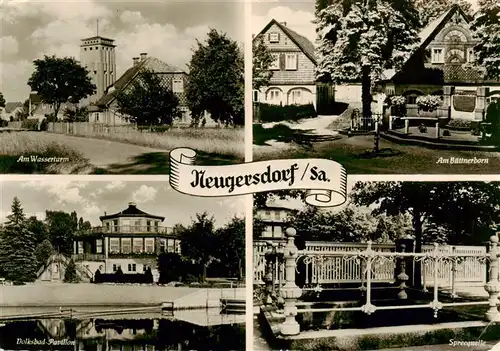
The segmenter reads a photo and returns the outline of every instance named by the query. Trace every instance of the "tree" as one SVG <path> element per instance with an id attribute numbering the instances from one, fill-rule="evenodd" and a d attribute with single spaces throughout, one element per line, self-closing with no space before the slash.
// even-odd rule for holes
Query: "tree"
<path id="1" fill-rule="evenodd" d="M 32 91 L 36 91 L 43 103 L 54 105 L 54 115 L 57 118 L 61 105 L 68 102 L 76 104 L 81 100 L 95 93 L 95 87 L 91 82 L 88 70 L 82 66 L 73 58 L 68 57 L 62 58 L 45 56 L 44 59 L 39 59 L 34 61 L 35 69 L 28 81 L 28 85 L 30 86 Z"/>
<path id="2" fill-rule="evenodd" d="M 87 107 L 80 107 L 76 106 L 73 108 L 69 108 L 65 109 L 64 113 L 65 119 L 68 122 L 88 122 L 88 114 Z"/>
<path id="3" fill-rule="evenodd" d="M 411 0 L 394 1 L 390 0 L 335 0 L 329 5 L 325 7 L 325 1 L 319 0 L 316 7 L 316 19 L 318 38 L 318 50 L 319 57 L 317 69 L 317 78 L 322 81 L 338 83 L 344 83 L 362 81 L 362 89 L 363 116 L 371 119 L 372 85 L 381 75 L 384 70 L 391 68 L 399 69 L 419 42 L 418 35 L 419 24 L 418 15 Z"/>
<path id="4" fill-rule="evenodd" d="M 204 111 L 208 112 L 213 120 L 228 125 L 244 125 L 244 60 L 242 51 L 237 42 L 230 39 L 224 33 L 220 33 L 212 28 L 208 34 L 208 38 L 205 43 L 197 42 L 197 46 L 189 64 L 190 75 L 186 91 L 186 95 L 193 118 L 198 121 Z"/>
<path id="5" fill-rule="evenodd" d="M 34 234 L 35 241 L 36 245 L 37 245 L 41 244 L 44 240 L 48 239 L 48 236 L 47 229 L 43 221 L 38 220 L 36 216 L 32 216 L 27 219 L 27 224 L 28 230 Z"/>
<path id="6" fill-rule="evenodd" d="M 77 274 L 75 262 L 71 259 L 70 259 L 67 266 L 65 270 L 64 278 L 64 282 L 69 283 L 75 283 L 79 282 L 79 279 Z"/>
<path id="7" fill-rule="evenodd" d="M 82 217 L 80 217 L 78 223 L 78 230 L 81 231 L 87 231 L 91 229 L 92 227 L 91 223 L 88 221 L 84 221 Z"/>
<path id="8" fill-rule="evenodd" d="M 421 252 L 423 243 L 433 241 L 432 233 L 442 235 L 442 229 L 446 231 L 446 242 L 450 244 L 480 243 L 491 235 L 490 227 L 500 214 L 500 188 L 498 183 L 474 182 L 357 182 L 351 192 L 352 201 L 358 205 L 375 207 L 372 213 L 390 215 L 411 214 L 415 241 L 415 252 Z M 415 280 L 417 287 L 421 285 L 421 265 L 415 265 Z M 426 227 L 432 229 L 424 235 Z M 438 226 L 440 231 L 432 230 Z"/>
<path id="9" fill-rule="evenodd" d="M 143 126 L 171 125 L 175 119 L 180 118 L 179 100 L 168 85 L 168 80 L 161 75 L 151 70 L 141 69 L 136 79 L 134 79 L 130 86 L 121 91 L 117 97 L 118 107 L 118 111 L 122 114 L 131 122 Z"/>
<path id="10" fill-rule="evenodd" d="M 254 208 L 263 208 L 267 206 L 268 201 L 275 199 L 283 200 L 296 199 L 303 198 L 304 194 L 304 190 L 294 190 L 286 189 L 282 190 L 267 192 L 259 192 L 253 194 Z"/>
<path id="11" fill-rule="evenodd" d="M 500 79 L 500 55 L 498 54 L 500 51 L 500 3 L 496 0 L 478 0 L 479 9 L 471 26 L 474 36 L 478 41 L 474 48 L 475 62 L 477 66 L 485 68 L 488 76 L 493 79 Z"/>
<path id="12" fill-rule="evenodd" d="M 37 264 L 37 268 L 44 266 L 48 259 L 55 253 L 54 249 L 52 245 L 48 239 L 45 239 L 44 241 L 36 246 L 35 253 L 36 260 Z"/>
<path id="13" fill-rule="evenodd" d="M 0 243 L 0 265 L 2 268 L 4 277 L 8 280 L 13 281 L 30 282 L 34 281 L 36 277 L 37 263 L 35 256 L 35 239 L 33 233 L 28 230 L 26 219 L 19 199 L 15 196 L 11 208 L 11 214 L 7 216 L 7 221 L 2 229 Z"/>
<path id="14" fill-rule="evenodd" d="M 162 252 L 157 258 L 157 265 L 159 273 L 159 277 L 158 284 L 164 284 L 168 283 L 172 281 L 179 281 L 184 278 L 186 274 L 185 269 L 185 265 L 180 255 L 176 253 L 170 252 Z"/>
<path id="15" fill-rule="evenodd" d="M 262 37 L 258 37 L 253 41 L 252 48 L 253 53 L 252 54 L 252 81 L 253 89 L 257 90 L 268 85 L 273 73 L 270 69 L 274 59 L 270 51 L 267 46 L 266 46 Z"/>
<path id="16" fill-rule="evenodd" d="M 458 5 L 464 12 L 464 13 L 472 18 L 473 16 L 473 11 L 471 3 L 467 0 L 415 0 L 415 8 L 418 8 L 420 23 L 422 28 L 427 26 L 431 22 L 436 19 L 440 16 L 446 11 L 450 9 L 454 5 Z"/>
<path id="17" fill-rule="evenodd" d="M 4 97 L 2 92 L 0 92 L 0 108 L 4 108 L 6 103 L 6 101 Z"/>
<path id="18" fill-rule="evenodd" d="M 240 281 L 243 277 L 245 258 L 245 220 L 240 218 L 234 217 L 227 225 L 214 231 L 217 242 L 215 256 L 223 267 L 226 274 L 230 276 L 236 276 Z"/>
<path id="19" fill-rule="evenodd" d="M 191 225 L 187 227 L 183 233 L 181 234 L 183 239 L 181 242 L 181 251 L 183 255 L 200 266 L 203 271 L 202 276 L 202 280 L 205 281 L 207 268 L 215 259 L 215 251 L 216 241 L 214 237 L 214 226 L 215 220 L 213 217 L 209 217 L 207 211 L 202 214 L 196 214 L 196 220 L 192 220 Z"/>
<path id="20" fill-rule="evenodd" d="M 60 253 L 69 257 L 73 251 L 73 236 L 78 227 L 78 222 L 76 212 L 68 213 L 61 211 L 46 211 L 46 226 L 50 240 L 56 252 Z"/>

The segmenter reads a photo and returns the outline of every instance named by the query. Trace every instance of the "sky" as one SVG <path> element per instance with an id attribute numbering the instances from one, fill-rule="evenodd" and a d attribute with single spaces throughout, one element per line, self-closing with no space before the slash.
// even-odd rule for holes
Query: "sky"
<path id="1" fill-rule="evenodd" d="M 0 181 L 0 223 L 5 222 L 6 215 L 10 214 L 13 197 L 18 197 L 27 216 L 35 215 L 40 220 L 44 219 L 46 210 L 71 212 L 76 211 L 78 216 L 90 221 L 93 226 L 100 226 L 99 215 L 118 213 L 127 208 L 129 202 L 135 202 L 138 208 L 148 213 L 166 217 L 163 225 L 169 227 L 179 223 L 188 226 L 198 213 L 202 213 L 206 211 L 216 219 L 216 227 L 225 225 L 236 215 L 240 218 L 244 218 L 245 205 L 243 197 L 211 198 L 196 197 L 182 194 L 172 189 L 166 180 L 158 181 L 69 181 L 56 176 L 39 180 L 32 180 Z"/>
<path id="2" fill-rule="evenodd" d="M 37 0 L 2 0 L 0 15 L 0 90 L 8 102 L 23 101 L 27 98 L 30 90 L 26 83 L 33 70 L 32 61 L 45 55 L 70 56 L 79 59 L 79 51 L 80 39 L 95 36 L 99 19 L 99 34 L 115 40 L 116 48 L 117 72 L 119 76 L 132 65 L 132 59 L 143 51 L 170 64 L 185 68 L 191 57 L 193 48 L 196 44 L 196 38 L 203 41 L 210 28 L 225 32 L 232 39 L 244 43 L 244 2 L 240 0 L 164 0 L 160 1 L 76 0 L 57 1 Z"/>

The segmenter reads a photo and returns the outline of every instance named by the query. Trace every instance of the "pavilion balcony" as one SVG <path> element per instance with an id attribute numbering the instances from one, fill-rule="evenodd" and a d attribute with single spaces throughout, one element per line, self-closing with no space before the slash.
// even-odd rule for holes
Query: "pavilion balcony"
<path id="1" fill-rule="evenodd" d="M 110 233 L 141 234 L 161 234 L 166 235 L 170 234 L 173 235 L 174 231 L 172 227 L 149 226 L 145 225 L 138 226 L 105 226 L 95 227 L 85 232 L 85 234 L 106 234 Z"/>
<path id="2" fill-rule="evenodd" d="M 105 255 L 103 254 L 83 253 L 79 253 L 81 254 L 73 254 L 72 257 L 74 261 L 104 261 L 105 259 Z"/>

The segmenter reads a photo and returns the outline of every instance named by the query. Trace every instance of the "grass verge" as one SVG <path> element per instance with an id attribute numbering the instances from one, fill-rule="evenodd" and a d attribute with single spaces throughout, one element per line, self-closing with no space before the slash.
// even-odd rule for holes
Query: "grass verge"
<path id="1" fill-rule="evenodd" d="M 76 131 L 70 135 L 99 139 L 128 143 L 136 145 L 167 150 L 169 151 L 178 147 L 185 147 L 209 154 L 232 156 L 240 159 L 244 158 L 244 128 L 174 128 L 161 133 L 151 133 L 147 131 L 140 131 L 136 130 L 117 132 L 104 133 L 98 132 L 80 132 Z"/>
<path id="2" fill-rule="evenodd" d="M 87 173 L 92 172 L 92 167 L 86 158 L 85 158 L 78 152 L 60 143 L 54 142 L 46 142 L 33 138 L 30 134 L 12 132 L 14 133 L 0 133 L 0 173 L 10 173 L 17 174 L 21 173 L 28 174 L 64 174 Z M 37 158 L 59 158 L 59 161 L 45 162 L 37 162 L 32 159 Z"/>

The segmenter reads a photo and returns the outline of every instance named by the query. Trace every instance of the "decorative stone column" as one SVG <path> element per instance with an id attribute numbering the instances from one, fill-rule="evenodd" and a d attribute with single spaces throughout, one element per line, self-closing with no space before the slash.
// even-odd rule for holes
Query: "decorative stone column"
<path id="1" fill-rule="evenodd" d="M 296 300 L 301 296 L 302 292 L 300 288 L 295 283 L 296 260 L 298 256 L 298 250 L 294 242 L 296 234 L 296 230 L 292 228 L 288 228 L 286 231 L 287 242 L 284 248 L 285 270 L 285 283 L 281 290 L 285 302 L 284 307 L 285 320 L 281 325 L 281 335 L 298 335 L 300 332 L 300 327 L 295 318 L 297 314 L 297 308 L 295 304 Z"/>
<path id="2" fill-rule="evenodd" d="M 405 134 L 408 135 L 409 133 L 409 120 L 407 119 L 405 119 Z"/>
<path id="3" fill-rule="evenodd" d="M 436 138 L 439 139 L 440 137 L 440 131 L 439 122 L 436 122 L 435 128 L 436 130 Z"/>
<path id="4" fill-rule="evenodd" d="M 486 320 L 494 322 L 500 322 L 500 313 L 498 309 L 498 299 L 500 291 L 499 272 L 499 258 L 500 254 L 498 246 L 499 239 L 497 235 L 490 236 L 490 246 L 489 250 L 490 258 L 490 269 L 489 280 L 484 289 L 488 292 L 489 296 L 489 308 L 486 314 Z"/>
<path id="5" fill-rule="evenodd" d="M 476 99 L 476 105 L 474 113 L 474 119 L 478 121 L 482 121 L 485 109 L 486 97 L 486 91 L 485 87 L 479 87 L 477 88 Z"/>
<path id="6" fill-rule="evenodd" d="M 389 116 L 389 130 L 392 130 L 393 128 L 393 117 L 391 113 Z"/>
<path id="7" fill-rule="evenodd" d="M 265 290 L 264 299 L 263 303 L 266 305 L 271 305 L 273 301 L 272 300 L 272 293 L 273 275 L 272 271 L 273 267 L 273 263 L 271 259 L 270 258 L 272 250 L 272 248 L 271 243 L 267 243 L 268 248 L 265 254 L 265 260 L 266 258 L 265 267 L 265 273 L 263 277 L 263 280 L 265 284 Z"/>
<path id="8" fill-rule="evenodd" d="M 406 283 L 408 281 L 409 277 L 406 273 L 406 262 L 405 257 L 400 257 L 399 260 L 399 273 L 397 276 L 397 278 L 399 285 L 398 299 L 403 300 L 404 300 L 408 298 L 406 291 L 407 286 Z M 401 249 L 400 253 L 404 253 L 406 249 L 406 245 L 402 243 L 400 247 Z"/>

